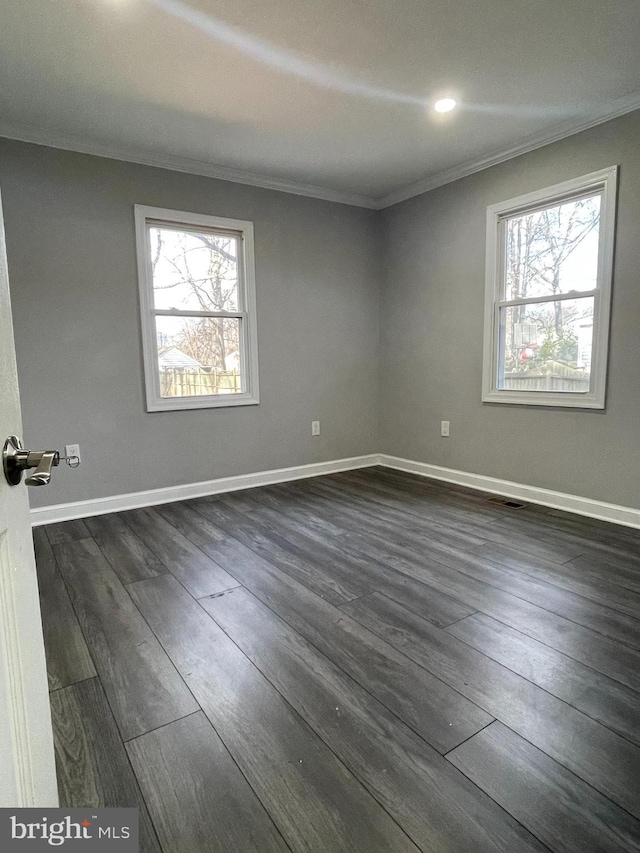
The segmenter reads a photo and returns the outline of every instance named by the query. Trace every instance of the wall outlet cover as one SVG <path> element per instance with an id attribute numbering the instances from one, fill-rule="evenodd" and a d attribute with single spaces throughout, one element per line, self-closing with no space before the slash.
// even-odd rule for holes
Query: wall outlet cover
<path id="1" fill-rule="evenodd" d="M 71 444 L 65 446 L 65 456 L 70 457 L 74 456 L 77 457 L 79 462 L 81 461 L 80 448 L 79 444 Z"/>

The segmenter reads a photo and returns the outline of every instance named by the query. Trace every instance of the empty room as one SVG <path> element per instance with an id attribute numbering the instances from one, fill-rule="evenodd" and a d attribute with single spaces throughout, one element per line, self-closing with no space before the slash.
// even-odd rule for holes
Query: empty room
<path id="1" fill-rule="evenodd" d="M 368 0 L 0 0 L 0 848 L 157 853 L 610 853 L 640 850 L 640 6 L 637 0 Z"/>

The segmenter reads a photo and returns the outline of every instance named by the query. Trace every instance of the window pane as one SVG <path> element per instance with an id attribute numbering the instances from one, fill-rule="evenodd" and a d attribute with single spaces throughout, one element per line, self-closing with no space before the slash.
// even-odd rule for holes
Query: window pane
<path id="1" fill-rule="evenodd" d="M 160 309 L 223 311 L 238 311 L 238 260 L 239 239 L 232 235 L 220 235 L 206 231 L 186 231 L 150 226 L 149 231 L 153 287 L 154 307 Z"/>
<path id="2" fill-rule="evenodd" d="M 585 393 L 589 391 L 593 328 L 594 297 L 580 298 L 500 308 L 500 355 L 498 375 L 498 388 L 506 390 Z"/>
<path id="3" fill-rule="evenodd" d="M 590 197 L 566 202 L 524 215 L 510 217 L 506 221 L 505 300 L 589 291 L 597 287 L 598 252 L 601 196 L 597 194 Z"/>
<path id="4" fill-rule="evenodd" d="M 240 357 L 240 319 L 230 318 L 157 317 L 156 322 L 158 364 L 162 397 L 177 397 L 240 393 L 244 390 L 242 384 Z"/>

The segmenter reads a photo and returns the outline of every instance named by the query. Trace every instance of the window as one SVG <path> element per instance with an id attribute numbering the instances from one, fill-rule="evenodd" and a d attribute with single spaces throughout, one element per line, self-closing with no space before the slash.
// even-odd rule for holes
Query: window
<path id="1" fill-rule="evenodd" d="M 593 408 L 604 408 L 613 254 L 617 166 L 487 208 L 487 249 L 483 401 L 490 402 Z"/>
<path id="2" fill-rule="evenodd" d="M 255 286 L 252 223 L 136 205 L 135 210 L 143 347 L 148 411 L 172 410 L 254 404 L 259 402 L 258 385 Z"/>

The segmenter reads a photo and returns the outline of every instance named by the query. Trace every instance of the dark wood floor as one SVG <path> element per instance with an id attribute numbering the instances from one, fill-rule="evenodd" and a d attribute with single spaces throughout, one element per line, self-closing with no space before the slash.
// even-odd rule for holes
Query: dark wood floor
<path id="1" fill-rule="evenodd" d="M 491 503 L 486 495 L 385 469 L 374 468 L 48 526 L 35 532 L 61 800 L 65 806 L 139 806 L 144 851 L 245 853 L 279 851 L 319 853 L 508 853 L 640 851 L 640 532 L 535 506 L 514 510 Z"/>

